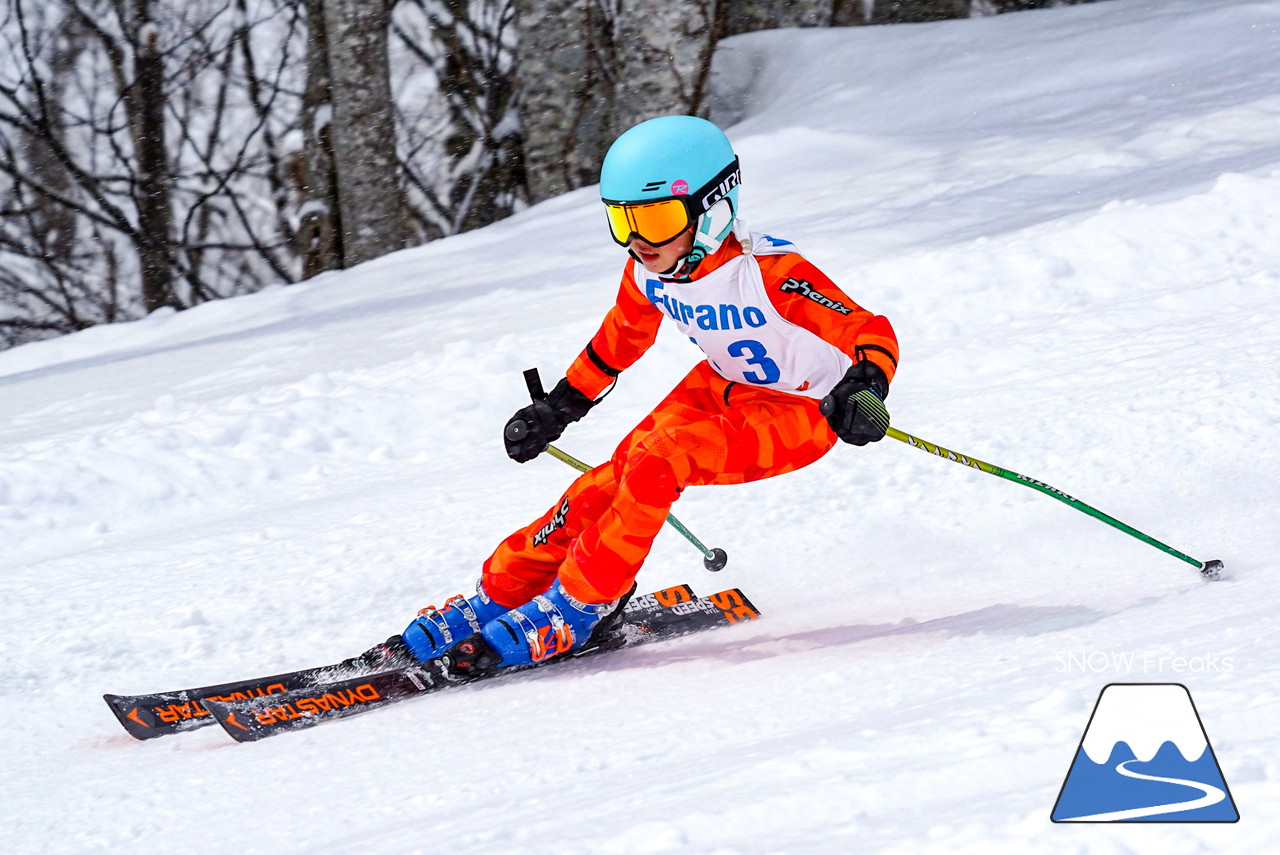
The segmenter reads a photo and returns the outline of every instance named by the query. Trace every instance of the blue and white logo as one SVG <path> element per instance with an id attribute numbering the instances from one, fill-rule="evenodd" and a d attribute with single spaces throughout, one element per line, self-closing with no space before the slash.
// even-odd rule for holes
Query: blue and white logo
<path id="1" fill-rule="evenodd" d="M 1235 822 L 1240 818 L 1188 690 L 1182 684 L 1109 684 L 1102 690 L 1050 818 L 1055 822 Z"/>

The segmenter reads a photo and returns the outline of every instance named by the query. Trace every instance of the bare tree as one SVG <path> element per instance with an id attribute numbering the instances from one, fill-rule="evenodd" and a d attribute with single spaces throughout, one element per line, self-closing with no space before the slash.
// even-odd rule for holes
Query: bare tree
<path id="1" fill-rule="evenodd" d="M 409 245 L 410 233 L 397 163 L 394 112 L 391 96 L 388 42 L 390 23 L 390 0 L 323 0 L 323 20 L 332 105 L 332 121 L 329 130 L 335 164 L 343 262 L 348 267 Z"/>
<path id="2" fill-rule="evenodd" d="M 0 175 L 0 209 L 5 212 L 0 243 L 0 345 L 138 315 L 162 307 L 182 307 L 296 277 L 289 248 L 292 238 L 281 138 L 296 121 L 296 88 L 288 79 L 298 22 L 287 0 L 9 0 L 7 16 L 0 23 Z"/>
<path id="3" fill-rule="evenodd" d="M 482 226 L 507 216 L 526 202 L 520 122 L 515 105 L 515 3 L 511 0 L 402 0 L 393 19 L 399 72 L 396 77 L 402 169 L 409 185 L 415 216 L 428 237 L 435 238 Z"/>
<path id="4" fill-rule="evenodd" d="M 397 113 L 389 80 L 389 3 L 348 0 L 8 0 L 0 34 L 0 346 L 232 294 L 343 267 L 405 245 L 415 235 L 441 236 L 494 221 L 524 203 L 519 123 L 514 112 L 514 12 L 512 0 L 403 0 L 422 26 L 398 28 L 393 41 L 405 66 L 425 67 L 442 90 L 426 113 Z M 407 182 L 415 193 L 411 207 L 402 188 Z"/>
<path id="5" fill-rule="evenodd" d="M 137 171 L 132 190 L 137 216 L 138 253 L 141 270 L 141 286 L 144 308 L 149 312 L 163 307 L 179 305 L 173 290 L 176 263 L 173 257 L 173 213 L 171 201 L 173 179 L 168 160 L 165 120 L 168 95 L 165 84 L 164 58 L 160 46 L 160 30 L 153 17 L 153 0 L 134 0 L 132 8 L 122 3 L 119 7 L 125 38 L 116 44 L 133 54 L 134 79 L 121 93 L 136 160 Z"/>
<path id="6" fill-rule="evenodd" d="M 110 280 L 102 290 L 83 285 L 85 256 L 78 248 L 83 231 L 73 208 L 60 202 L 75 193 L 75 177 L 59 154 L 67 148 L 67 117 L 61 112 L 44 112 L 38 104 L 61 101 L 72 86 L 72 73 L 85 47 L 85 34 L 71 18 L 40 16 L 35 25 L 46 33 L 49 52 L 45 85 L 23 94 L 37 107 L 20 112 L 0 114 L 0 347 L 84 326 L 115 316 L 119 308 Z M 24 62 L 41 47 L 19 9 L 3 31 L 9 58 Z M 0 95 L 9 101 L 18 95 L 13 69 L 8 69 Z M 14 134 L 14 121 L 25 121 L 41 128 L 48 141 L 32 134 Z"/>
<path id="7" fill-rule="evenodd" d="M 303 278 L 309 278 L 319 273 L 344 267 L 344 259 L 337 173 L 331 135 L 333 109 L 328 47 L 324 13 L 324 0 L 303 0 L 307 27 L 306 76 L 300 123 L 303 140 L 301 151 L 293 153 L 292 177 L 302 199 L 298 214 L 297 251 L 302 256 Z"/>

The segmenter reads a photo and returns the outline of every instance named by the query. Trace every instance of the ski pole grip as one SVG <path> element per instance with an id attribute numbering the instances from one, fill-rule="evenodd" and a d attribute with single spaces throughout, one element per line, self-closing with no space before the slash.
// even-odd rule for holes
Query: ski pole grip
<path id="1" fill-rule="evenodd" d="M 534 402 L 544 400 L 546 396 L 540 377 L 538 369 L 534 367 L 524 371 L 523 375 L 531 398 Z M 529 425 L 522 419 L 517 419 L 510 422 L 504 430 L 504 437 L 511 442 L 519 442 L 529 435 Z"/>
<path id="2" fill-rule="evenodd" d="M 824 417 L 828 417 L 835 411 L 836 403 L 835 396 L 830 394 L 822 399 L 819 405 L 820 412 Z"/>
<path id="3" fill-rule="evenodd" d="M 536 402 L 546 398 L 546 394 L 543 388 L 538 369 L 536 367 L 524 370 L 523 374 L 530 396 Z"/>

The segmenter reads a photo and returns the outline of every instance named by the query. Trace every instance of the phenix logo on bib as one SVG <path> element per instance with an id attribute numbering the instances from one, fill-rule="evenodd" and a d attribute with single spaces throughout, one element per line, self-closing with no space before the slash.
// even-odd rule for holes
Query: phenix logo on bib
<path id="1" fill-rule="evenodd" d="M 783 293 L 797 292 L 818 304 L 844 315 L 852 313 L 852 308 L 837 300 L 832 300 L 813 288 L 809 282 L 792 277 L 787 279 L 779 288 Z"/>

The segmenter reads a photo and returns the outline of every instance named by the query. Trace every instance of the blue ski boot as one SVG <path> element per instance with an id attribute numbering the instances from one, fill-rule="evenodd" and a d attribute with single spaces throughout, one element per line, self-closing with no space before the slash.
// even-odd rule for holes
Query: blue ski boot
<path id="1" fill-rule="evenodd" d="M 430 606 L 422 609 L 401 635 L 405 645 L 418 662 L 423 662 L 439 656 L 458 641 L 480 631 L 485 623 L 508 612 L 507 608 L 492 601 L 478 582 L 477 594 L 469 598 L 457 595 L 447 600 L 443 609 Z"/>
<path id="2" fill-rule="evenodd" d="M 447 664 L 461 670 L 511 667 L 538 664 L 548 659 L 583 647 L 597 635 L 604 620 L 610 625 L 620 616 L 625 597 L 606 604 L 585 604 L 568 595 L 558 580 L 546 594 L 536 597 L 529 603 L 501 614 L 484 625 L 479 638 L 474 637 L 465 640 L 450 652 Z"/>

